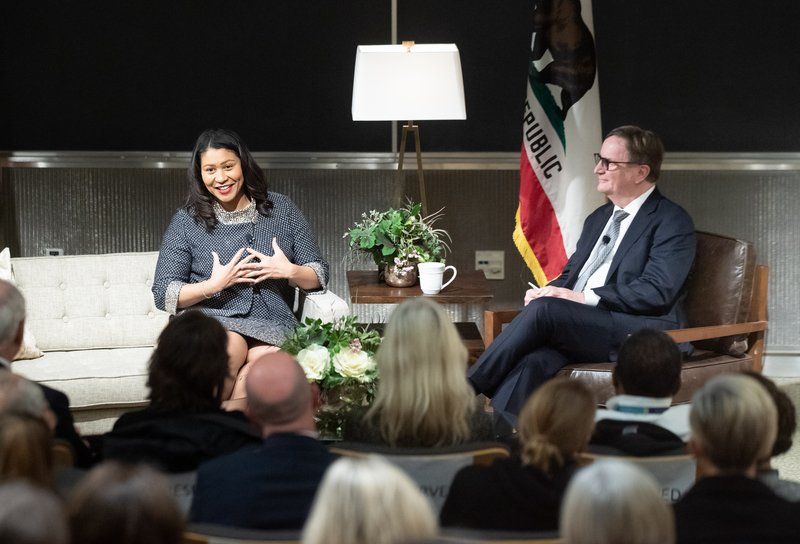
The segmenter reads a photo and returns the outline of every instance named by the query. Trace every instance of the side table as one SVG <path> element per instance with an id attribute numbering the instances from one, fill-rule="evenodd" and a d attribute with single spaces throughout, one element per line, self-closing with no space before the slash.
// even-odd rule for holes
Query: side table
<path id="1" fill-rule="evenodd" d="M 424 296 L 443 305 L 455 324 L 470 353 L 470 363 L 474 361 L 484 350 L 485 346 L 480 332 L 483 328 L 483 312 L 493 297 L 487 281 L 482 271 L 459 271 L 456 280 L 436 295 L 424 295 L 418 285 L 405 288 L 395 288 L 378 281 L 378 271 L 362 270 L 347 271 L 347 277 L 353 314 L 363 323 L 385 323 L 396 305 L 409 298 Z"/>

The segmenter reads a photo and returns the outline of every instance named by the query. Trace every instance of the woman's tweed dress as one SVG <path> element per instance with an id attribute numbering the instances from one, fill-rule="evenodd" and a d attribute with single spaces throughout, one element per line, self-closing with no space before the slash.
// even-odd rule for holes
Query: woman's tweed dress
<path id="1" fill-rule="evenodd" d="M 212 251 L 216 251 L 222 264 L 228 263 L 238 250 L 244 247 L 251 247 L 268 256 L 273 254 L 271 242 L 274 237 L 290 262 L 312 268 L 318 277 L 323 292 L 327 287 L 329 271 L 328 264 L 323 260 L 312 229 L 300 211 L 288 197 L 270 191 L 267 196 L 274 204 L 267 217 L 257 213 L 254 201 L 242 211 L 227 212 L 215 203 L 214 208 L 218 224 L 210 233 L 184 209 L 179 209 L 173 217 L 165 233 L 158 260 L 152 289 L 156 306 L 172 314 L 177 313 L 178 294 L 183 285 L 203 281 L 209 278 L 213 267 Z M 268 279 L 254 286 L 238 284 L 229 287 L 211 297 L 183 310 L 197 309 L 217 319 L 227 329 L 272 345 L 280 345 L 297 321 L 290 309 L 295 292 L 286 279 Z"/>

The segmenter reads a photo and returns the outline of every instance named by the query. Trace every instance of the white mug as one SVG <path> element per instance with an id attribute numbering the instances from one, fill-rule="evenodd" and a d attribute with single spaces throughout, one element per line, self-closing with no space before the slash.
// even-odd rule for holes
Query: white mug
<path id="1" fill-rule="evenodd" d="M 418 263 L 418 268 L 421 291 L 425 294 L 434 295 L 439 293 L 442 289 L 454 281 L 457 275 L 457 269 L 453 266 L 447 266 L 443 263 L 437 262 Z M 443 277 L 446 270 L 451 269 L 454 275 L 443 285 Z"/>

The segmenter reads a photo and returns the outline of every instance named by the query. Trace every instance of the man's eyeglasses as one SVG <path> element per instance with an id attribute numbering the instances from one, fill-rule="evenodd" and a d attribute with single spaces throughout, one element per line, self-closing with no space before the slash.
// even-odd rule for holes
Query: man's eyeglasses
<path id="1" fill-rule="evenodd" d="M 600 164 L 604 170 L 613 170 L 618 169 L 619 165 L 630 164 L 641 164 L 636 162 L 630 161 L 617 161 L 611 160 L 601 156 L 599 153 L 593 153 L 595 165 Z"/>

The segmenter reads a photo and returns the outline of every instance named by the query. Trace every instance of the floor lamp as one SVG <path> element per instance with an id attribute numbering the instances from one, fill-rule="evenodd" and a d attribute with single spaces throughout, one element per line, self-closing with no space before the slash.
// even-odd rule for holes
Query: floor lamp
<path id="1" fill-rule="evenodd" d="M 418 44 L 404 41 L 402 45 L 381 45 L 371 46 L 359 45 L 357 49 L 353 87 L 352 116 L 354 121 L 408 121 L 403 127 L 398 163 L 398 172 L 402 171 L 408 135 L 412 135 L 415 141 L 416 158 L 420 197 L 424 215 L 428 215 L 428 210 L 421 151 L 420 130 L 414 121 L 429 120 L 449 120 L 466 119 L 464 92 L 459 53 L 455 44 Z"/>

